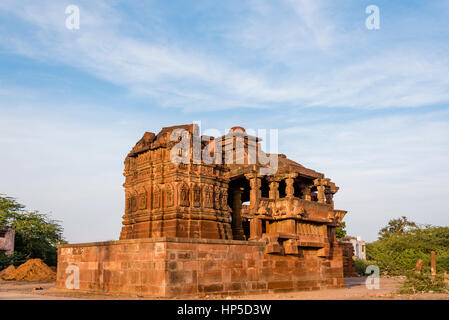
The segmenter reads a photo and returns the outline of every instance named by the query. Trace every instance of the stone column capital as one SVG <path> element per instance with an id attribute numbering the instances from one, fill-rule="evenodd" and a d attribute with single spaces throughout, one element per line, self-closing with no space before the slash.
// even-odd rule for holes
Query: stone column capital
<path id="1" fill-rule="evenodd" d="M 279 182 L 284 179 L 282 178 L 284 177 L 278 176 L 268 176 L 270 177 L 266 177 L 267 181 L 271 183 L 274 182 Z"/>
<path id="2" fill-rule="evenodd" d="M 255 179 L 259 180 L 262 179 L 262 176 L 260 176 L 256 173 L 248 173 L 244 175 L 246 179 L 247 178 L 249 180 Z"/>
<path id="3" fill-rule="evenodd" d="M 292 178 L 290 179 L 295 179 L 298 175 L 298 173 L 288 173 L 287 175 L 286 173 L 286 178 L 288 179 Z"/>
<path id="4" fill-rule="evenodd" d="M 326 178 L 318 178 L 313 181 L 314 182 L 314 186 L 328 186 L 330 182 L 330 179 Z"/>

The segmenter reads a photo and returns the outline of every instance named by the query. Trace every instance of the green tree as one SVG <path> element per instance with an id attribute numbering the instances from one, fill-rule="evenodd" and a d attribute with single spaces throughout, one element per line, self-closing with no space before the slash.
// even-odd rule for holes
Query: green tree
<path id="1" fill-rule="evenodd" d="M 395 219 L 395 222 L 399 220 L 406 227 L 389 230 L 385 228 L 381 230 L 392 231 L 383 233 L 383 237 L 379 237 L 377 241 L 367 244 L 367 259 L 374 260 L 383 274 L 403 275 L 414 269 L 418 259 L 422 259 L 425 270 L 430 271 L 430 252 L 436 251 L 437 272 L 449 272 L 449 227 L 425 225 L 418 225 L 414 223 L 410 223 L 407 219 Z"/>
<path id="2" fill-rule="evenodd" d="M 5 227 L 13 227 L 15 230 L 15 256 L 28 259 L 33 258 L 39 258 L 49 265 L 56 265 L 57 261 L 57 243 L 65 243 L 62 235 L 64 230 L 59 223 L 59 221 L 51 220 L 49 216 L 35 211 L 27 211 L 23 205 L 18 203 L 15 199 L 8 197 L 0 196 L 0 226 Z"/>
<path id="3" fill-rule="evenodd" d="M 336 238 L 339 239 L 344 238 L 347 234 L 346 227 L 346 223 L 344 222 L 342 222 L 340 227 L 337 227 L 336 230 Z"/>
<path id="4" fill-rule="evenodd" d="M 379 234 L 379 240 L 386 239 L 394 235 L 402 234 L 409 230 L 414 229 L 412 228 L 417 228 L 417 226 L 415 222 L 408 221 L 407 217 L 403 216 L 397 219 L 393 219 L 388 222 L 388 225 L 381 229 L 378 234 Z"/>

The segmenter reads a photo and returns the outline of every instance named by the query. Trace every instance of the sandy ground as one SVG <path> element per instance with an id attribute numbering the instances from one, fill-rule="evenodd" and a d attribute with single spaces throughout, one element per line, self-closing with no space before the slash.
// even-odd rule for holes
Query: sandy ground
<path id="1" fill-rule="evenodd" d="M 270 294 L 238 296 L 202 296 L 183 298 L 184 299 L 229 299 L 236 300 L 240 299 L 251 300 L 338 300 L 365 300 L 380 299 L 397 300 L 428 299 L 449 300 L 449 294 L 432 294 L 432 293 L 413 295 L 399 295 L 394 292 L 403 280 L 395 278 L 380 278 L 380 289 L 367 289 L 365 285 L 365 277 L 358 278 L 345 278 L 345 284 L 349 287 L 340 289 L 332 289 L 317 291 L 310 291 Z M 46 282 L 29 282 L 5 281 L 0 283 L 0 300 L 71 300 L 80 299 L 84 300 L 91 299 L 101 300 L 120 299 L 149 299 L 144 297 L 78 293 L 76 292 L 62 292 L 54 288 L 54 281 Z"/>

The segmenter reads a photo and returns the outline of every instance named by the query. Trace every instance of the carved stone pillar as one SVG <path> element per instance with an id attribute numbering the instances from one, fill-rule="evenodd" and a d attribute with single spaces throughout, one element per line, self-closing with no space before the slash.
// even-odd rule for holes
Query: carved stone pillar
<path id="1" fill-rule="evenodd" d="M 293 177 L 289 177 L 285 180 L 286 182 L 286 196 L 289 197 L 293 197 L 294 195 L 294 179 Z"/>
<path id="2" fill-rule="evenodd" d="M 319 178 L 321 179 L 315 179 L 314 182 L 315 187 L 316 185 L 317 191 L 317 199 L 319 203 L 326 203 L 326 196 L 325 194 L 326 188 L 329 184 L 329 179 L 323 178 Z"/>
<path id="3" fill-rule="evenodd" d="M 257 240 L 261 238 L 262 234 L 262 219 L 256 217 L 250 220 L 250 236 L 249 240 Z"/>
<path id="4" fill-rule="evenodd" d="M 331 205 L 333 209 L 334 204 L 333 199 L 333 193 L 331 192 L 327 192 L 325 193 L 326 199 L 326 203 Z"/>
<path id="5" fill-rule="evenodd" d="M 304 199 L 304 200 L 311 201 L 311 186 L 304 186 L 301 191 L 302 191 L 302 192 Z"/>
<path id="6" fill-rule="evenodd" d="M 269 194 L 269 198 L 275 200 L 279 199 L 279 192 L 278 188 L 279 186 L 279 182 L 274 180 L 271 180 L 269 184 L 270 189 Z"/>
<path id="7" fill-rule="evenodd" d="M 258 177 L 254 174 L 248 174 L 244 176 L 249 180 L 251 189 L 250 192 L 250 204 L 251 212 L 253 213 L 257 212 L 259 203 L 261 196 L 261 189 L 260 191 L 261 183 L 261 177 Z"/>
<path id="8" fill-rule="evenodd" d="M 243 188 L 236 188 L 230 192 L 232 192 L 232 229 L 233 239 L 236 240 L 246 240 L 245 237 L 242 225 L 242 219 L 241 214 L 242 202 L 241 197 L 243 192 Z"/>
<path id="9" fill-rule="evenodd" d="M 295 189 L 294 188 L 294 182 L 297 175 L 298 174 L 288 174 L 285 180 L 286 184 L 286 197 L 288 201 L 287 213 L 290 215 L 294 215 L 293 201 Z"/>
<path id="10" fill-rule="evenodd" d="M 325 191 L 325 187 L 326 186 L 321 185 L 317 186 L 317 190 L 318 192 L 317 194 L 319 204 L 320 203 L 324 203 L 326 202 Z"/>
<path id="11" fill-rule="evenodd" d="M 330 204 L 333 210 L 334 207 L 334 204 L 333 197 L 337 192 L 339 189 L 340 188 L 336 186 L 335 183 L 330 182 L 328 187 L 326 190 L 326 203 Z"/>

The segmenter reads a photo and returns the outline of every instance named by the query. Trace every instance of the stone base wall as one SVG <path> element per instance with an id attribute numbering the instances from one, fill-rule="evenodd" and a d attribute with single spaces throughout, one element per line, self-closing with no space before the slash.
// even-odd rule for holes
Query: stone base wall
<path id="1" fill-rule="evenodd" d="M 343 263 L 343 267 L 344 277 L 357 277 L 358 275 L 355 268 L 355 264 L 353 259 L 354 253 L 354 248 L 352 244 L 353 243 L 347 242 L 339 241 L 339 245 L 342 249 Z"/>
<path id="2" fill-rule="evenodd" d="M 316 290 L 326 288 L 335 288 L 344 286 L 342 252 L 338 245 L 331 248 L 332 257 L 318 257 L 316 248 L 301 248 L 299 255 L 274 255 L 265 253 L 265 243 L 229 240 L 194 239 L 178 238 L 154 238 L 146 239 L 124 240 L 94 243 L 60 245 L 58 249 L 58 266 L 56 288 L 66 289 L 66 279 L 73 274 L 71 266 L 77 266 L 79 270 L 79 291 L 114 293 L 160 297 L 176 297 L 203 294 L 248 294 L 305 290 Z"/>

